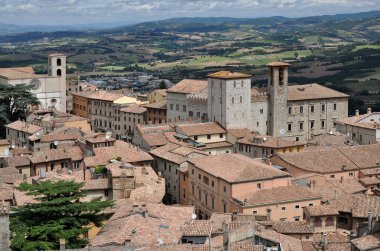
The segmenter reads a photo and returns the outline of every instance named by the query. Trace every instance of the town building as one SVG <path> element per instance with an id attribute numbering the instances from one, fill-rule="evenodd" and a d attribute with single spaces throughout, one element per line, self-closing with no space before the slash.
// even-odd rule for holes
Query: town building
<path id="1" fill-rule="evenodd" d="M 11 145 L 10 144 L 8 140 L 6 139 L 0 139 L 0 158 L 8 157 L 10 155 L 10 151 L 9 150 Z"/>
<path id="2" fill-rule="evenodd" d="M 341 147 L 330 149 L 291 153 L 280 153 L 271 157 L 271 162 L 276 165 L 280 166 L 287 172 L 291 173 L 293 177 L 297 177 L 314 173 L 323 175 L 327 178 L 334 180 L 342 181 L 353 178 L 358 179 L 359 177 L 359 171 L 366 170 L 376 170 L 380 168 L 380 144 L 373 144 L 372 145 L 345 147 Z"/>
<path id="3" fill-rule="evenodd" d="M 146 123 L 151 124 L 159 124 L 164 123 L 167 119 L 167 106 L 166 101 L 161 101 L 159 102 L 151 103 L 143 106 L 147 109 L 147 114 Z"/>
<path id="4" fill-rule="evenodd" d="M 263 135 L 270 135 L 274 137 L 284 137 L 294 141 L 306 141 L 315 135 L 334 131 L 336 126 L 335 121 L 347 117 L 348 113 L 348 95 L 341 93 L 318 84 L 288 85 L 288 69 L 290 65 L 282 62 L 274 62 L 268 65 L 268 87 L 251 89 L 251 76 L 246 74 L 224 71 L 208 74 L 208 81 L 194 80 L 185 79 L 168 89 L 167 96 L 168 121 L 198 119 L 218 122 L 226 129 L 240 129 L 245 128 Z"/>
<path id="5" fill-rule="evenodd" d="M 379 143 L 380 141 L 380 112 L 372 113 L 369 107 L 367 114 L 359 115 L 359 112 L 357 111 L 355 116 L 341 119 L 336 121 L 337 131 L 343 134 L 348 136 L 354 142 L 361 145 Z"/>
<path id="6" fill-rule="evenodd" d="M 219 154 L 195 158 L 188 160 L 189 164 L 188 168 L 189 182 L 190 189 L 189 194 L 189 200 L 191 204 L 195 206 L 197 214 L 202 218 L 209 218 L 213 212 L 218 212 L 229 213 L 237 209 L 237 205 L 231 201 L 235 198 L 242 197 L 252 192 L 261 190 L 287 186 L 290 184 L 290 175 L 274 168 L 260 161 L 256 160 L 237 154 Z"/>
<path id="7" fill-rule="evenodd" d="M 32 67 L 1 68 L 0 69 L 0 83 L 13 85 L 26 84 L 33 86 L 31 92 L 34 93 L 40 102 L 40 107 L 46 109 L 51 108 L 55 108 L 60 111 L 66 112 L 66 56 L 62 54 L 51 54 L 48 58 L 48 75 L 41 75 L 35 74 Z"/>
<path id="8" fill-rule="evenodd" d="M 133 144 L 140 147 L 146 151 L 149 151 L 158 147 L 166 145 L 169 142 L 175 142 L 178 140 L 174 136 L 176 133 L 174 129 L 171 125 L 167 124 L 152 125 L 150 124 L 137 124 L 134 131 Z"/>
<path id="9" fill-rule="evenodd" d="M 6 125 L 6 138 L 10 143 L 12 148 L 17 147 L 26 147 L 27 145 L 27 138 L 33 135 L 42 134 L 43 132 L 43 128 L 39 126 L 28 123 L 24 121 L 18 120 Z"/>
<path id="10" fill-rule="evenodd" d="M 236 153 L 237 153 L 253 158 L 258 158 L 267 157 L 271 155 L 274 155 L 278 153 L 283 153 L 302 152 L 304 149 L 304 143 L 297 141 L 292 141 L 287 139 L 281 138 L 274 138 L 270 136 L 264 135 L 259 135 L 252 133 L 254 134 L 249 134 L 242 138 L 237 140 L 236 147 Z"/>
<path id="11" fill-rule="evenodd" d="M 166 186 L 167 199 L 166 203 L 175 204 L 180 203 L 181 199 L 187 199 L 188 195 L 188 184 L 185 176 L 180 177 L 180 170 L 183 172 L 187 171 L 188 167 L 188 161 L 189 159 L 201 156 L 207 156 L 207 154 L 200 150 L 196 148 L 185 144 L 173 143 L 169 143 L 165 145 L 154 149 L 149 152 L 154 158 L 154 167 L 156 171 L 160 173 L 165 178 Z"/>
<path id="12" fill-rule="evenodd" d="M 263 215 L 267 215 L 268 220 L 279 221 L 300 221 L 304 220 L 303 211 L 303 207 L 313 206 L 317 206 L 321 204 L 322 196 L 318 193 L 310 188 L 296 185 L 276 187 L 269 189 L 265 189 L 250 193 L 243 196 L 234 198 L 238 212 L 244 214 Z"/>
<path id="13" fill-rule="evenodd" d="M 124 137 L 129 136 L 131 141 L 133 137 L 132 136 L 134 132 L 135 125 L 138 123 L 144 123 L 146 120 L 147 114 L 147 108 L 137 105 L 131 105 L 131 106 L 120 109 L 121 125 L 121 129 L 122 133 L 121 133 L 123 138 L 124 135 Z M 115 131 L 117 125 L 115 123 Z"/>
<path id="14" fill-rule="evenodd" d="M 2 159 L 0 159 L 0 162 L 1 168 L 5 167 L 9 167 L 16 168 L 19 173 L 23 175 L 26 175 L 26 177 L 30 177 L 30 161 L 28 157 L 29 156 L 16 156 L 14 157 L 10 157 Z"/>
<path id="15" fill-rule="evenodd" d="M 158 89 L 151 92 L 147 95 L 147 100 L 148 98 L 149 103 L 153 103 L 165 101 L 167 96 L 167 90 L 165 89 Z"/>

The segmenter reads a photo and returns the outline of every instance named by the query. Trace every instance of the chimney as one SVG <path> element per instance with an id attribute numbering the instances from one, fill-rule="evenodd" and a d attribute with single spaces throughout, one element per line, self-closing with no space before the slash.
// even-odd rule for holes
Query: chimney
<path id="1" fill-rule="evenodd" d="M 322 243 L 322 249 L 323 251 L 327 251 L 328 242 L 327 233 L 322 233 L 322 241 L 321 239 Z"/>
<path id="2" fill-rule="evenodd" d="M 127 236 L 124 243 L 124 249 L 122 250 L 127 251 L 132 251 L 131 238 L 130 236 Z"/>
<path id="3" fill-rule="evenodd" d="M 373 214 L 370 210 L 370 212 L 368 212 L 368 233 L 371 234 L 373 229 L 372 225 L 373 221 Z"/>
<path id="4" fill-rule="evenodd" d="M 144 218 L 148 218 L 149 214 L 147 209 L 146 208 L 143 212 L 143 214 Z"/>
<path id="5" fill-rule="evenodd" d="M 371 108 L 367 108 L 367 114 L 371 114 L 372 113 L 372 109 Z"/>
<path id="6" fill-rule="evenodd" d="M 358 109 L 356 109 L 355 112 L 355 116 L 359 116 L 360 114 Z"/>
<path id="7" fill-rule="evenodd" d="M 224 251 L 225 250 L 228 250 L 229 240 L 229 231 L 226 223 L 224 222 L 222 223 L 223 235 L 223 247 L 225 247 Z"/>
<path id="8" fill-rule="evenodd" d="M 237 212 L 235 211 L 233 211 L 231 215 L 231 220 L 233 221 L 237 221 Z"/>

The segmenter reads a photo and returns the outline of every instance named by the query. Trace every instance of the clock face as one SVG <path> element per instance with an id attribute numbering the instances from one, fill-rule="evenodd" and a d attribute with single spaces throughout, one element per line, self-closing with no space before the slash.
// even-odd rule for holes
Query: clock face
<path id="1" fill-rule="evenodd" d="M 40 88 L 41 84 L 40 80 L 36 79 L 32 79 L 29 84 L 31 85 L 32 89 L 32 90 L 36 90 Z"/>

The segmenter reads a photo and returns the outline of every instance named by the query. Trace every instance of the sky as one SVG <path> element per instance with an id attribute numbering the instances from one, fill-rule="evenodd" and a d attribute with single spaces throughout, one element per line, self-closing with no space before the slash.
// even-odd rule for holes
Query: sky
<path id="1" fill-rule="evenodd" d="M 298 17 L 331 14 L 360 12 L 380 9 L 380 0 L 217 0 L 105 0 L 0 0 L 0 23 L 16 24 L 47 25 L 70 25 L 81 24 L 114 23 L 126 24 L 165 19 L 175 17 L 242 17 L 249 18 L 275 16 Z"/>

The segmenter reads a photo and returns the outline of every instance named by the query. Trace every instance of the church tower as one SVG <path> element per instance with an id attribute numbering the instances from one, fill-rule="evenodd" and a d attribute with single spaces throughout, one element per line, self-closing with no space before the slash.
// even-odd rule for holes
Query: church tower
<path id="1" fill-rule="evenodd" d="M 56 53 L 58 54 L 53 54 L 49 55 L 48 64 L 48 75 L 50 76 L 57 77 L 61 77 L 65 79 L 66 79 L 66 57 L 64 54 L 60 54 Z"/>
<path id="2" fill-rule="evenodd" d="M 283 137 L 287 129 L 287 102 L 288 80 L 288 70 L 289 64 L 282 62 L 271 62 L 273 63 L 267 64 L 268 68 L 268 75 L 269 101 L 269 112 L 268 116 L 269 120 L 268 129 L 269 134 L 275 137 Z"/>
<path id="3" fill-rule="evenodd" d="M 241 73 L 226 71 L 221 71 L 208 75 L 208 120 L 217 122 L 222 125 L 225 129 L 238 128 L 249 128 L 250 120 L 249 122 L 251 111 L 251 75 Z"/>

